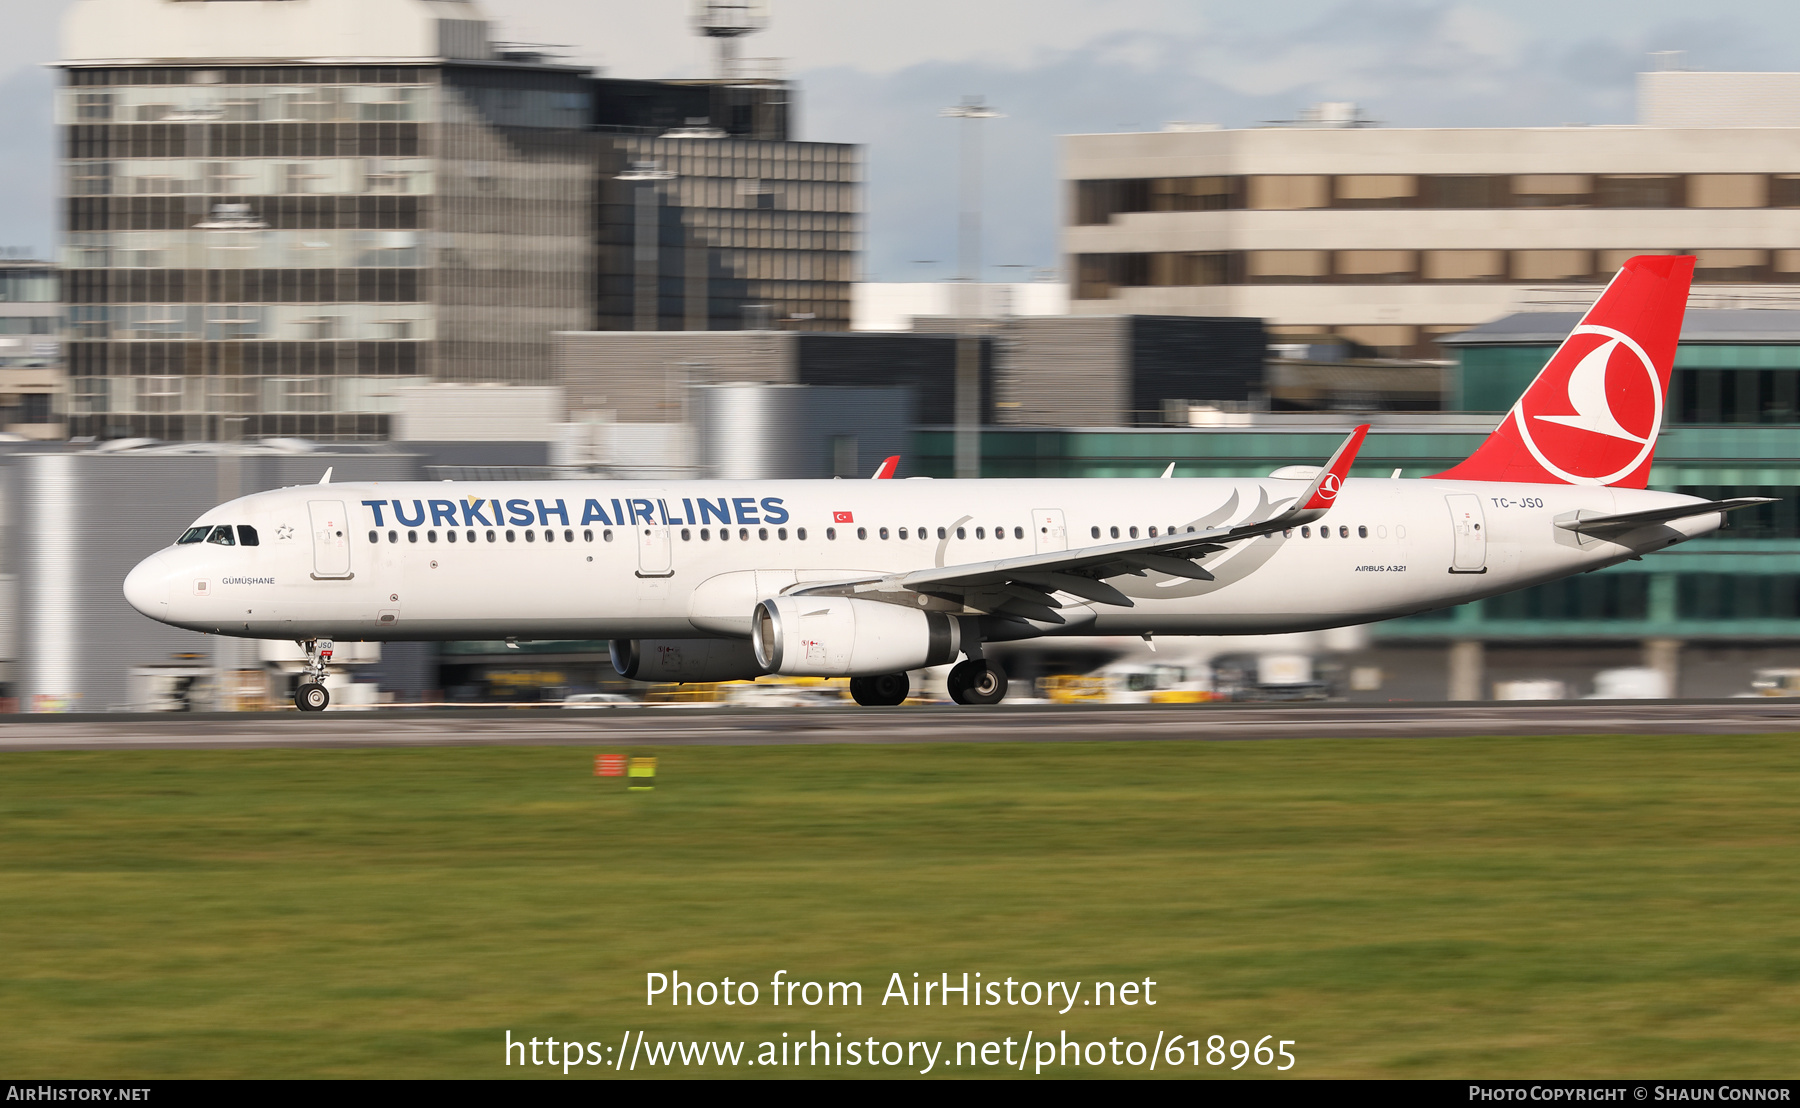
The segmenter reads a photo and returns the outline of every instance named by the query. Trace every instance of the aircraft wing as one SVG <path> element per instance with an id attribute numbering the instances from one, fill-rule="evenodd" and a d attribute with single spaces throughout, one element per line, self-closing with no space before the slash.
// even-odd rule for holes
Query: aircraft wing
<path id="1" fill-rule="evenodd" d="M 1722 500 L 1701 502 L 1628 513 L 1588 516 L 1559 520 L 1554 524 L 1559 528 L 1583 534 L 1597 534 L 1616 533 L 1648 525 L 1709 513 L 1731 511 L 1760 504 L 1777 502 L 1778 498 L 1760 497 L 1742 497 Z"/>
<path id="2" fill-rule="evenodd" d="M 1225 528 L 1192 529 L 1163 536 L 838 582 L 814 584 L 795 591 L 803 595 L 860 595 L 904 593 L 941 598 L 980 611 L 1059 624 L 1067 621 L 1054 610 L 1062 606 L 1053 594 L 1061 591 L 1095 602 L 1131 607 L 1135 602 L 1105 581 L 1111 577 L 1155 571 L 1198 580 L 1212 580 L 1212 574 L 1191 559 L 1225 549 L 1230 544 L 1288 529 L 1323 517 L 1335 498 L 1369 428 L 1366 424 L 1355 429 L 1299 497 L 1275 502 L 1268 517 Z"/>

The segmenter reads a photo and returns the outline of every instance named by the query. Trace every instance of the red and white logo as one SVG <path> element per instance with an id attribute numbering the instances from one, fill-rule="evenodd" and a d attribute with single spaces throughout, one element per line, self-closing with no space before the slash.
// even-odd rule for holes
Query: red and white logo
<path id="1" fill-rule="evenodd" d="M 1641 345 L 1629 335 L 1607 326 L 1586 324 L 1576 327 L 1550 364 L 1516 404 L 1512 414 L 1525 447 L 1545 470 L 1570 484 L 1609 485 L 1636 471 L 1651 457 L 1663 417 L 1664 399 L 1658 371 Z"/>
<path id="2" fill-rule="evenodd" d="M 848 511 L 835 511 L 833 514 L 833 522 L 846 524 L 854 522 L 853 517 L 853 513 Z"/>
<path id="3" fill-rule="evenodd" d="M 1326 474 L 1320 484 L 1316 494 L 1319 498 L 1330 501 L 1335 499 L 1341 489 L 1342 481 L 1336 472 Z"/>

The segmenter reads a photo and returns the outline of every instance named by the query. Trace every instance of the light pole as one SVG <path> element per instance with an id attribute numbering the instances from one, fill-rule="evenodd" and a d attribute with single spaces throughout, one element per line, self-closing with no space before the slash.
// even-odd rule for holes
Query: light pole
<path id="1" fill-rule="evenodd" d="M 979 295 L 980 257 L 981 161 L 979 121 L 998 117 L 1002 114 L 985 104 L 982 97 L 964 97 L 961 103 L 941 110 L 940 116 L 963 119 L 961 149 L 962 202 L 958 228 L 958 279 L 963 294 L 958 308 L 959 328 L 956 351 L 954 471 L 957 478 L 972 478 L 980 476 L 980 397 L 981 381 L 979 339 L 975 317 L 980 314 Z"/>
<path id="2" fill-rule="evenodd" d="M 674 179 L 676 174 L 659 168 L 653 160 L 636 162 L 614 179 L 633 183 L 635 198 L 634 260 L 635 270 L 634 297 L 634 331 L 658 330 L 657 280 L 659 247 L 656 182 Z"/>

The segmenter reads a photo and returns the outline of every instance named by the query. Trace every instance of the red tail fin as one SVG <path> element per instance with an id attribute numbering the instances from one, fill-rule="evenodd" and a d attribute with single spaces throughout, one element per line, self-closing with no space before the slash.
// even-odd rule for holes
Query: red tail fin
<path id="1" fill-rule="evenodd" d="M 1468 459 L 1436 477 L 1465 480 L 1645 487 L 1664 414 L 1670 376 L 1695 261 L 1691 256 L 1640 256 L 1629 259 L 1494 432 Z"/>

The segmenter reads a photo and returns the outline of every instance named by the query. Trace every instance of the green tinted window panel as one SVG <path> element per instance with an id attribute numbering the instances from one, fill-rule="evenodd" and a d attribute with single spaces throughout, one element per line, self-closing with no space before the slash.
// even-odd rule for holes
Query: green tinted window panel
<path id="1" fill-rule="evenodd" d="M 1782 368 L 1800 369 L 1800 345 L 1683 344 L 1678 349 L 1674 365 L 1678 368 L 1749 368 L 1753 369 Z"/>

